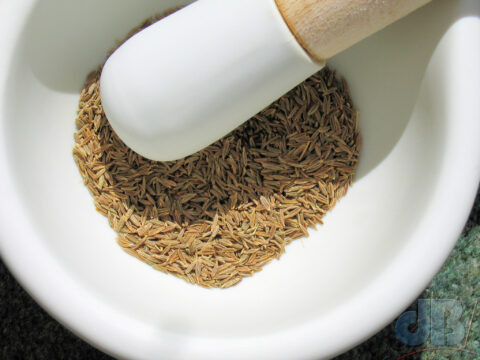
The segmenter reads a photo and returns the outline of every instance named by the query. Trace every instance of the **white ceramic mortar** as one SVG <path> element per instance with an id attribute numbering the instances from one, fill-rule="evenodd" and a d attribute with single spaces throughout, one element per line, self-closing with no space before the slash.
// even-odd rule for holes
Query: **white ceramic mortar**
<path id="1" fill-rule="evenodd" d="M 172 0 L 36 0 L 0 1 L 1 55 L 0 60 L 0 163 L 2 203 L 0 207 L 1 256 L 19 281 L 46 310 L 77 334 L 104 351 L 121 358 L 150 359 L 246 359 L 324 359 L 344 351 L 380 330 L 416 298 L 437 272 L 456 242 L 470 210 L 480 177 L 480 112 L 478 98 L 480 91 L 480 12 L 478 0 L 438 0 L 329 61 L 348 79 L 355 104 L 361 111 L 360 123 L 364 141 L 356 184 L 325 220 L 325 225 L 312 232 L 310 238 L 290 244 L 284 257 L 229 290 L 205 290 L 156 271 L 120 250 L 105 218 L 96 212 L 71 156 L 75 114 L 80 88 L 87 73 L 102 62 L 108 48 L 149 15 L 183 3 Z"/>

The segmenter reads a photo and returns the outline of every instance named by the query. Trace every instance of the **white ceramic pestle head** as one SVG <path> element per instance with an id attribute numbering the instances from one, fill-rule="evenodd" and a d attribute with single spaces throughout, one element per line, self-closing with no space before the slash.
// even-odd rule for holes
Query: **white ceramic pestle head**
<path id="1" fill-rule="evenodd" d="M 272 0 L 201 0 L 156 23 L 134 36 L 113 53 L 104 66 L 101 78 L 101 91 L 102 103 L 109 122 L 120 138 L 133 150 L 150 159 L 163 161 L 178 159 L 202 149 L 228 133 L 322 67 L 313 62 L 292 35 Z"/>

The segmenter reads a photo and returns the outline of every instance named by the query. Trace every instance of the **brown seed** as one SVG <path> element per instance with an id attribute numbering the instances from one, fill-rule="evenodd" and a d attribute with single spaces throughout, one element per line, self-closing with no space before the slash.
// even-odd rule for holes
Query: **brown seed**
<path id="1" fill-rule="evenodd" d="M 104 114 L 99 89 L 101 67 L 88 76 L 80 96 L 74 139 L 73 157 L 100 213 L 108 217 L 109 223 L 119 235 L 117 241 L 125 251 L 157 269 L 207 288 L 213 287 L 226 288 L 237 284 L 243 277 L 250 276 L 284 252 L 286 245 L 295 239 L 308 235 L 308 227 L 323 223 L 322 218 L 347 191 L 358 165 L 361 142 L 358 123 L 358 114 L 353 106 L 345 80 L 338 80 L 334 72 L 327 68 L 312 76 L 245 123 L 210 146 L 181 160 L 168 162 L 155 162 L 136 154 L 121 141 L 111 128 Z M 129 37 L 163 17 L 157 14 L 129 33 Z"/>

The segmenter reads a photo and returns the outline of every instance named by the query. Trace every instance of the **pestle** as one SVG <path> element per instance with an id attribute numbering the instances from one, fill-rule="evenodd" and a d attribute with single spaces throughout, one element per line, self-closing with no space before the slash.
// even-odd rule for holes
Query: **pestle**
<path id="1" fill-rule="evenodd" d="M 109 57 L 102 71 L 100 87 L 104 111 L 113 129 L 128 146 L 140 154 L 153 160 L 165 161 L 179 159 L 202 149 L 231 131 L 323 67 L 327 59 L 422 6 L 431 0 L 199 0 L 138 33 L 122 45 Z"/>

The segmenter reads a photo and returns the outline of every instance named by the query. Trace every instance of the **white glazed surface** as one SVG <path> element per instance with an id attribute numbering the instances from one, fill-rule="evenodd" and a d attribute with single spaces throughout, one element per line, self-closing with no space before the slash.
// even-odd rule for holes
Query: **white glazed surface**
<path id="1" fill-rule="evenodd" d="M 273 0 L 201 0 L 140 32 L 124 44 L 109 58 L 102 71 L 101 84 L 101 97 L 105 112 L 113 128 L 126 145 L 146 157 L 160 161 L 175 160 L 191 154 L 218 140 L 320 69 L 301 48 L 283 20 Z"/>
<path id="2" fill-rule="evenodd" d="M 72 159 L 74 120 L 80 87 L 86 74 L 103 60 L 107 48 L 150 14 L 177 5 L 178 1 L 60 0 L 0 1 L 2 56 L 0 60 L 0 171 L 2 175 L 0 219 L 2 257 L 17 278 L 41 305 L 65 325 L 97 347 L 120 358 L 151 359 L 248 359 L 315 359 L 332 357 L 372 335 L 399 314 L 427 285 L 451 251 L 469 213 L 480 178 L 479 108 L 480 12 L 478 0 L 436 1 L 331 60 L 331 64 L 347 77 L 355 103 L 360 110 L 364 145 L 356 182 L 347 195 L 325 219 L 325 223 L 307 239 L 289 244 L 286 254 L 259 273 L 228 290 L 204 290 L 154 270 L 121 251 L 105 219 L 97 213 Z"/>

